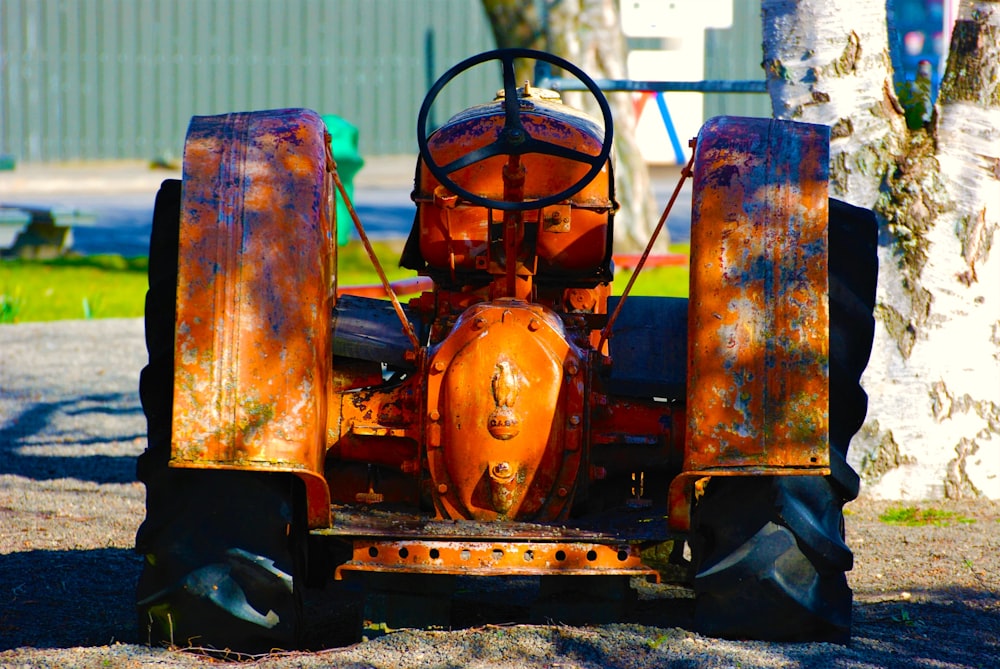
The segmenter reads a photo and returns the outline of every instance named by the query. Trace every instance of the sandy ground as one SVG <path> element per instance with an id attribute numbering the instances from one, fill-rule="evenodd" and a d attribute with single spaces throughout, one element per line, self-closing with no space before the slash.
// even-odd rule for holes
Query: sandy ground
<path id="1" fill-rule="evenodd" d="M 134 480 L 134 459 L 145 447 L 144 423 L 137 395 L 138 373 L 145 361 L 141 320 L 106 320 L 0 326 L 0 667 L 196 667 L 209 661 L 190 652 L 143 647 L 133 619 L 133 589 L 141 564 L 130 548 L 143 513 L 144 488 Z M 979 500 L 925 502 L 917 506 L 953 515 L 933 523 L 911 527 L 891 525 L 878 519 L 894 503 L 861 499 L 848 506 L 847 532 L 856 557 L 850 580 L 855 592 L 854 627 L 850 646 L 719 641 L 690 632 L 690 600 L 645 590 L 629 621 L 611 625 L 561 625 L 494 624 L 453 631 L 404 631 L 354 646 L 260 657 L 242 666 L 267 667 L 875 667 L 947 668 L 1000 666 L 1000 502 Z"/>

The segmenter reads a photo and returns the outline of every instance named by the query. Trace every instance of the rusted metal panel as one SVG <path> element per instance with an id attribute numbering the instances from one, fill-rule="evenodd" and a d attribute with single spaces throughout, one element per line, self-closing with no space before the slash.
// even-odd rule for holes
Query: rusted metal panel
<path id="1" fill-rule="evenodd" d="M 426 443 L 428 464 L 434 484 L 434 499 L 440 515 L 451 518 L 552 520 L 566 513 L 574 491 L 584 443 L 584 414 L 585 358 L 566 338 L 560 318 L 546 308 L 512 299 L 472 306 L 463 314 L 448 337 L 431 353 L 427 382 L 427 414 Z"/>
<path id="2" fill-rule="evenodd" d="M 653 582 L 659 582 L 660 574 L 642 563 L 639 548 L 628 544 L 610 545 L 595 543 L 552 543 L 509 541 L 494 541 L 490 542 L 405 540 L 389 541 L 359 539 L 354 541 L 353 560 L 336 567 L 335 578 L 339 580 L 346 571 L 391 572 L 493 576 L 514 575 L 524 576 L 547 575 L 583 576 L 588 575 L 609 575 L 642 576 Z"/>
<path id="3" fill-rule="evenodd" d="M 342 392 L 331 393 L 327 434 L 330 456 L 344 462 L 362 462 L 392 467 L 416 476 L 422 471 L 418 448 L 423 439 L 419 414 L 422 403 L 421 384 L 411 375 L 403 384 L 355 388 Z"/>
<path id="4" fill-rule="evenodd" d="M 687 426 L 684 473 L 673 482 L 670 497 L 672 527 L 683 528 L 695 480 L 703 476 L 723 473 L 755 475 L 828 472 L 829 455 L 829 342 L 827 244 L 829 129 L 823 126 L 774 120 L 721 117 L 708 121 L 699 134 L 695 166 L 691 253 Z"/>
<path id="5" fill-rule="evenodd" d="M 773 120 L 721 117 L 708 122 L 699 135 L 695 173 L 691 252 L 692 260 L 689 324 L 688 426 L 685 470 L 701 470 L 720 467 L 822 468 L 828 465 L 829 341 L 827 266 L 828 162 L 829 130 L 824 126 Z"/>
<path id="6" fill-rule="evenodd" d="M 332 202 L 325 129 L 319 115 L 306 110 L 279 110 L 193 118 L 185 147 L 178 273 L 172 466 L 287 470 L 302 474 L 310 490 L 310 519 L 313 525 L 329 519 L 328 499 L 322 478 L 331 344 L 330 312 L 333 304 L 333 238 L 330 206 Z"/>

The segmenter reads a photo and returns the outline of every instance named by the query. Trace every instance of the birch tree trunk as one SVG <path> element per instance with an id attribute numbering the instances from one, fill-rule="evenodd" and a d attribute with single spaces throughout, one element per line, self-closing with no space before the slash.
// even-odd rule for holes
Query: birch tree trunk
<path id="1" fill-rule="evenodd" d="M 828 125 L 831 129 L 831 196 L 870 209 L 876 201 L 881 181 L 899 152 L 899 139 L 906 124 L 895 108 L 884 3 L 866 0 L 762 0 L 764 67 L 775 118 Z"/>
<path id="2" fill-rule="evenodd" d="M 1000 259 L 990 250 L 1000 219 L 1000 7 L 998 0 L 965 0 L 953 34 L 949 63 L 934 120 L 927 129 L 907 130 L 892 88 L 882 3 L 855 0 L 817 1 L 764 0 L 765 65 L 776 116 L 829 124 L 833 128 L 831 195 L 877 210 L 880 220 L 880 264 L 875 345 L 863 383 L 870 396 L 868 420 L 852 443 L 851 464 L 860 471 L 870 495 L 898 499 L 975 496 L 1000 497 Z"/>
<path id="3" fill-rule="evenodd" d="M 865 435 L 868 453 L 861 463 L 880 475 L 874 491 L 889 498 L 1000 496 L 1000 258 L 990 250 L 1000 217 L 1000 1 L 963 2 L 953 33 L 949 59 L 937 109 L 933 140 L 919 134 L 911 139 L 912 149 L 900 164 L 901 176 L 892 179 L 884 208 L 897 243 L 893 257 L 885 257 L 878 317 L 881 326 L 876 343 L 876 364 L 869 367 L 869 391 L 874 399 Z M 932 169 L 936 161 L 938 169 L 920 177 L 924 165 Z M 882 473 L 888 463 L 898 466 Z M 913 178 L 905 173 L 912 164 Z"/>
<path id="4" fill-rule="evenodd" d="M 546 50 L 546 35 L 535 1 L 531 0 L 527 3 L 523 0 L 481 0 L 491 26 L 497 48 L 528 48 Z M 532 63 L 520 61 L 516 65 L 516 75 L 519 82 L 532 79 L 534 75 L 530 68 Z"/>

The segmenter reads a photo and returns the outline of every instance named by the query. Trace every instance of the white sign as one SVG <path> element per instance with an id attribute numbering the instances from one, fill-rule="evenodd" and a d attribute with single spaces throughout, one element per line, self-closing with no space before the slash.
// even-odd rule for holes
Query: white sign
<path id="1" fill-rule="evenodd" d="M 733 26 L 733 0 L 620 0 L 620 13 L 622 28 L 625 35 L 632 37 L 683 37 L 707 28 L 727 28 Z"/>

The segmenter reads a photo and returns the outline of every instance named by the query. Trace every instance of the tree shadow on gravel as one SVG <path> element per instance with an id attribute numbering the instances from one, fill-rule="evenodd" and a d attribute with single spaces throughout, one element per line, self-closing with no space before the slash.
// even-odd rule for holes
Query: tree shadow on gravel
<path id="1" fill-rule="evenodd" d="M 937 661 L 956 667 L 1000 667 L 1000 594 L 967 588 L 943 588 L 939 590 L 913 591 L 913 600 L 855 604 L 851 649 L 876 649 L 887 666 L 915 667 L 938 666 Z"/>
<path id="2" fill-rule="evenodd" d="M 777 657 L 782 659 L 780 666 L 802 668 L 906 667 L 912 669 L 922 667 L 1000 667 L 1000 597 L 991 592 L 965 588 L 943 588 L 939 590 L 912 593 L 913 600 L 854 605 L 852 637 L 849 645 L 819 644 L 768 644 L 760 660 L 770 667 Z M 664 634 L 655 640 L 642 643 L 626 659 L 612 654 L 598 635 L 568 636 L 554 640 L 560 656 L 609 668 L 642 666 L 699 667 L 697 661 L 680 658 L 667 659 L 689 631 L 695 631 L 685 612 L 674 610 L 682 602 L 674 601 L 646 607 L 634 622 L 664 628 Z M 720 648 L 720 658 L 725 652 Z"/>
<path id="3" fill-rule="evenodd" d="M 57 551 L 37 550 L 0 555 L 0 651 L 19 647 L 62 648 L 105 645 L 116 641 L 134 643 L 139 641 L 135 629 L 134 590 L 143 559 L 128 549 L 110 548 L 97 550 Z"/>
<path id="4" fill-rule="evenodd" d="M 824 643 L 750 643 L 697 638 L 694 633 L 689 600 L 677 599 L 643 603 L 618 622 L 640 624 L 644 628 L 585 624 L 571 626 L 553 618 L 546 627 L 521 636 L 507 625 L 533 622 L 523 617 L 489 619 L 494 606 L 509 612 L 511 603 L 498 588 L 495 600 L 479 599 L 477 615 L 466 617 L 452 629 L 473 628 L 474 636 L 465 636 L 462 645 L 467 656 L 480 659 L 496 657 L 504 662 L 529 666 L 597 666 L 620 669 L 643 666 L 693 669 L 704 665 L 704 660 L 692 659 L 691 654 L 711 656 L 722 662 L 732 657 L 732 666 L 780 666 L 792 669 L 855 669 L 859 667 L 904 667 L 910 669 L 937 667 L 1000 667 L 1000 602 L 992 593 L 971 589 L 944 589 L 913 593 L 914 602 L 855 603 L 853 635 L 849 646 Z M 386 644 L 390 648 L 405 648 L 415 652 L 436 643 L 434 638 L 411 637 L 412 632 L 402 631 L 403 641 Z M 577 601 L 582 613 L 599 608 L 601 603 L 584 599 Z M 433 665 L 447 669 L 463 666 L 461 660 Z M 528 641 L 529 637 L 541 639 L 542 646 Z"/>
<path id="5" fill-rule="evenodd" d="M 769 644 L 768 656 L 784 656 L 788 667 L 817 667 L 852 668 L 860 666 L 898 667 L 1000 667 L 1000 595 L 991 591 L 968 588 L 946 587 L 938 589 L 912 592 L 909 600 L 872 603 L 854 602 L 851 642 L 845 646 L 830 644 Z M 638 652 L 648 660 L 646 666 L 696 667 L 682 659 L 661 666 L 655 646 L 675 647 L 676 634 L 670 628 L 694 632 L 693 599 L 655 599 L 640 602 L 624 622 L 631 622 L 665 629 L 664 635 L 654 644 L 644 644 Z M 627 662 L 608 654 L 603 644 L 596 640 L 573 638 L 559 641 L 560 655 L 590 661 L 604 667 L 636 666 L 634 656 Z"/>
<path id="6" fill-rule="evenodd" d="M 135 453 L 124 455 L 87 454 L 85 449 L 92 446 L 126 443 L 145 439 L 144 423 L 137 433 L 135 423 L 143 415 L 136 393 L 105 393 L 81 396 L 61 401 L 37 401 L 19 415 L 7 421 L 5 427 L 0 428 L 0 474 L 12 474 L 36 480 L 71 478 L 99 483 L 130 483 L 135 481 Z M 81 447 L 82 455 L 34 455 L 31 450 L 48 447 L 68 448 Z M 102 423 L 101 436 L 94 436 L 86 425 L 76 425 L 80 421 L 98 421 Z M 107 430 L 109 422 L 114 429 Z"/>
<path id="7" fill-rule="evenodd" d="M 72 551 L 33 551 L 0 555 L 0 651 L 24 647 L 47 648 L 95 647 L 117 642 L 142 643 L 135 626 L 134 585 L 141 569 L 141 558 L 126 548 Z M 848 647 L 825 644 L 768 644 L 764 652 L 769 663 L 780 657 L 786 667 L 828 667 L 845 669 L 862 666 L 899 667 L 1000 667 L 1000 599 L 993 592 L 964 588 L 913 591 L 911 600 L 855 604 L 852 640 Z M 663 629 L 663 634 L 653 639 L 637 631 L 628 657 L 619 657 L 596 630 L 587 626 L 571 628 L 553 619 L 546 635 L 558 656 L 609 668 L 643 666 L 696 667 L 694 662 L 674 654 L 693 650 L 689 640 L 690 600 L 641 601 L 624 621 Z M 308 604 L 306 610 L 312 624 L 335 629 L 357 615 L 329 602 L 317 608 Z M 477 646 L 484 655 L 506 633 L 503 627 L 486 627 L 471 641 L 470 652 L 475 657 Z M 478 601 L 480 612 L 492 603 L 510 605 L 509 594 L 501 587 Z M 489 624 L 481 615 L 466 617 L 460 627 Z M 337 599 L 337 593 L 313 591 L 312 597 Z M 577 603 L 583 609 L 601 606 L 581 598 Z M 719 647 L 720 658 L 731 650 Z M 309 646 L 315 651 L 324 649 L 322 644 Z M 695 645 L 711 648 L 710 640 Z M 528 650 L 512 646 L 514 653 Z M 525 655 L 525 661 L 539 659 Z"/>

